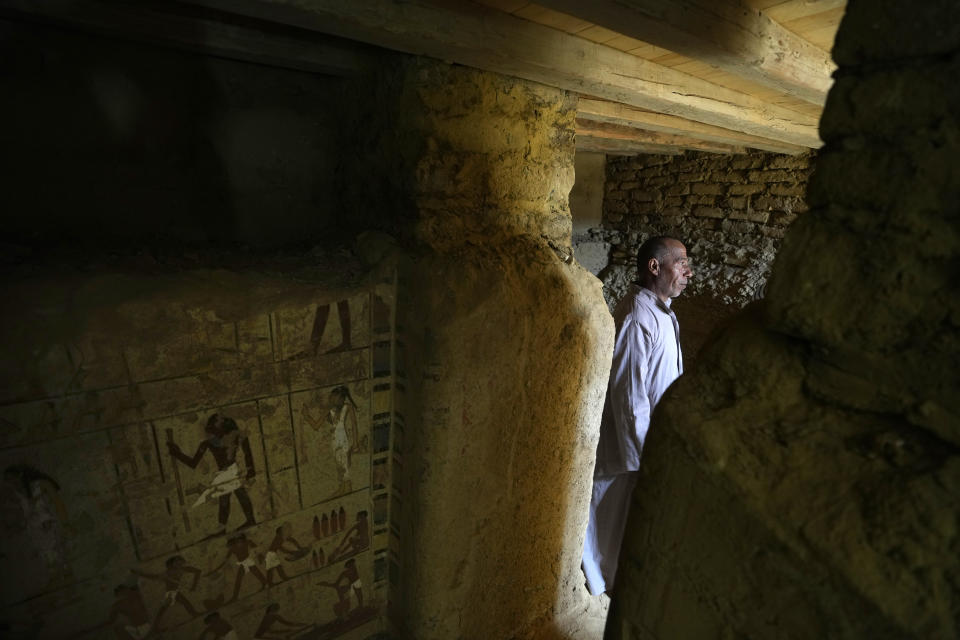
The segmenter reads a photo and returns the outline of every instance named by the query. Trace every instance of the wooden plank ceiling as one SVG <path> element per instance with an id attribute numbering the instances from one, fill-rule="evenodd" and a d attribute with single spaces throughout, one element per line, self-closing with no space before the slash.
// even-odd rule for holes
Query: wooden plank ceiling
<path id="1" fill-rule="evenodd" d="M 614 154 L 675 153 L 688 149 L 739 154 L 751 149 L 797 154 L 820 145 L 817 127 L 834 67 L 828 56 L 847 0 L 542 0 L 536 4 L 519 0 L 184 0 L 177 2 L 113 2 L 105 0 L 0 0 L 0 16 L 64 24 L 90 31 L 320 73 L 350 74 L 366 68 L 371 59 L 369 45 L 441 59 L 535 81 L 575 92 L 582 97 L 576 122 L 578 149 Z"/>

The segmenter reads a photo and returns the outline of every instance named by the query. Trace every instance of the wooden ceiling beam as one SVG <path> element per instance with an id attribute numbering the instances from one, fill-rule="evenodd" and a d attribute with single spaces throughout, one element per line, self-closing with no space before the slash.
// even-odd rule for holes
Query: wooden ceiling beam
<path id="1" fill-rule="evenodd" d="M 736 146 L 694 139 L 689 137 L 649 131 L 631 126 L 601 122 L 579 118 L 576 121 L 576 135 L 597 138 L 628 141 L 646 144 L 654 144 L 698 151 L 728 154 L 735 154 L 746 153 L 746 149 L 742 146 Z"/>
<path id="2" fill-rule="evenodd" d="M 525 79 L 626 104 L 804 147 L 821 147 L 817 119 L 652 63 L 627 53 L 472 3 L 422 0 L 310 0 L 184 0 L 190 3 L 296 26 L 409 53 L 433 57 Z"/>
<path id="3" fill-rule="evenodd" d="M 178 49 L 260 64 L 336 76 L 356 75 L 373 66 L 374 56 L 358 43 L 319 38 L 312 34 L 308 37 L 231 24 L 212 19 L 157 10 L 156 2 L 149 6 L 90 0 L 79 3 L 74 0 L 0 0 L 0 16 L 31 20 L 74 28 L 91 33 L 172 47 Z"/>
<path id="4" fill-rule="evenodd" d="M 778 23 L 783 24 L 790 21 L 826 13 L 833 10 L 845 8 L 848 0 L 789 0 L 762 10 L 764 14 Z"/>
<path id="5" fill-rule="evenodd" d="M 625 105 L 596 99 L 580 97 L 578 108 L 578 118 L 617 125 L 638 127 L 650 131 L 695 138 L 703 141 L 750 148 L 777 153 L 796 155 L 809 151 L 807 147 L 789 144 L 765 138 L 758 137 L 673 116 L 636 109 Z"/>
<path id="6" fill-rule="evenodd" d="M 578 152 L 586 152 L 603 153 L 609 155 L 636 155 L 643 154 L 666 155 L 679 155 L 684 151 L 677 147 L 642 143 L 626 140 L 619 140 L 578 135 L 575 147 Z"/>
<path id="7" fill-rule="evenodd" d="M 751 9 L 743 3 L 732 0 L 543 0 L 538 0 L 539 4 L 617 31 L 622 34 L 706 63 L 759 84 L 822 106 L 832 82 L 831 75 L 835 68 L 828 53 L 780 25 L 762 12 Z"/>

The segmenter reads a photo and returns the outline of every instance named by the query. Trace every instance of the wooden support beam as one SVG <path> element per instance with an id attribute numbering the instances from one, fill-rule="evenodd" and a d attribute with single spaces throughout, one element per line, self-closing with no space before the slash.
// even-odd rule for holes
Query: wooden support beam
<path id="1" fill-rule="evenodd" d="M 624 52 L 469 2 L 431 2 L 427 0 L 309 0 L 184 0 L 191 3 L 309 29 L 414 54 L 429 56 L 623 103 L 805 147 L 820 147 L 817 118 L 793 111 L 656 64 Z"/>
<path id="2" fill-rule="evenodd" d="M 635 109 L 623 104 L 588 98 L 580 98 L 578 106 L 578 119 L 588 120 L 603 123 L 636 127 L 650 131 L 695 138 L 703 141 L 750 148 L 777 153 L 796 155 L 809 151 L 807 147 L 788 144 L 765 138 L 758 137 L 673 116 Z"/>
<path id="3" fill-rule="evenodd" d="M 683 151 L 676 147 L 648 144 L 624 140 L 617 140 L 578 135 L 575 147 L 577 151 L 601 153 L 612 155 L 634 155 L 643 154 L 666 155 L 680 155 Z"/>
<path id="4" fill-rule="evenodd" d="M 229 24 L 221 21 L 157 9 L 157 3 L 141 5 L 93 0 L 0 0 L 0 16 L 55 24 L 107 36 L 152 43 L 215 56 L 316 73 L 341 76 L 355 75 L 373 66 L 374 57 L 365 45 L 306 34 L 277 33 L 276 25 L 263 25 L 274 30 Z"/>
<path id="5" fill-rule="evenodd" d="M 629 141 L 646 144 L 654 144 L 698 151 L 728 154 L 735 154 L 746 153 L 746 149 L 742 146 L 736 146 L 693 139 L 683 136 L 654 132 L 630 126 L 593 121 L 588 119 L 578 118 L 576 122 L 576 135 L 604 139 Z"/>
<path id="6" fill-rule="evenodd" d="M 834 10 L 846 8 L 847 0 L 788 0 L 762 10 L 763 13 L 776 22 L 782 24 L 810 16 L 818 16 Z"/>
<path id="7" fill-rule="evenodd" d="M 706 63 L 765 86 L 822 106 L 832 82 L 831 74 L 836 69 L 828 53 L 788 30 L 761 12 L 750 9 L 745 3 L 731 0 L 553 0 L 538 0 L 539 4 L 591 22 L 622 34 Z"/>

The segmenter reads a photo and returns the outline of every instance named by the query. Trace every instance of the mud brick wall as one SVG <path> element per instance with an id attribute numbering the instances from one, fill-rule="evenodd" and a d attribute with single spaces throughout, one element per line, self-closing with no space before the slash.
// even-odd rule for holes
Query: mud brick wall
<path id="1" fill-rule="evenodd" d="M 812 169 L 813 153 L 795 156 L 757 152 L 745 155 L 723 155 L 690 151 L 678 156 L 643 155 L 632 157 L 608 157 L 602 229 L 591 229 L 591 237 L 611 243 L 610 264 L 600 275 L 611 308 L 636 278 L 635 253 L 647 236 L 663 234 L 675 236 L 685 241 L 695 274 L 690 286 L 674 304 L 682 324 L 681 339 L 686 357 L 692 358 L 712 329 L 748 302 L 762 297 L 776 255 L 787 228 L 808 210 L 805 195 Z"/>
<path id="2" fill-rule="evenodd" d="M 164 637 L 199 637 L 205 629 L 233 627 L 240 637 L 255 637 L 258 628 L 284 629 L 274 616 L 297 622 L 305 637 L 369 636 L 382 631 L 389 577 L 388 539 L 394 435 L 394 282 L 362 279 L 351 284 L 325 282 L 305 271 L 283 277 L 196 270 L 179 275 L 87 274 L 70 279 L 33 275 L 3 287 L 6 299 L 31 300 L 3 321 L 8 357 L 0 374 L 0 467 L 4 472 L 0 506 L 4 514 L 0 566 L 5 576 L 0 614 L 12 637 L 55 638 L 127 637 L 130 628 Z"/>

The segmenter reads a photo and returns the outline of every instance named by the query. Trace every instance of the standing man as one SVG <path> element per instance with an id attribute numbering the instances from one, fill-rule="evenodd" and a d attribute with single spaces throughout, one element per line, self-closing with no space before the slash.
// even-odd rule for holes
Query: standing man
<path id="1" fill-rule="evenodd" d="M 233 419 L 214 412 L 208 420 L 205 428 L 206 438 L 201 441 L 192 457 L 188 456 L 174 442 L 169 441 L 167 445 L 170 455 L 195 470 L 206 451 L 212 454 L 218 469 L 209 486 L 201 494 L 193 506 L 196 507 L 212 498 L 218 498 L 218 521 L 221 529 L 207 537 L 210 538 L 226 532 L 230 511 L 230 496 L 234 495 L 242 510 L 245 520 L 236 530 L 244 529 L 256 524 L 252 503 L 244 484 L 252 481 L 255 475 L 254 461 L 249 440 Z M 242 451 L 245 464 L 245 477 L 238 463 L 238 451 Z"/>
<path id="2" fill-rule="evenodd" d="M 678 239 L 658 235 L 644 242 L 637 254 L 639 282 L 633 284 L 614 312 L 616 335 L 611 369 L 602 417 L 583 558 L 583 567 L 590 593 L 597 596 L 613 588 L 632 490 L 636 484 L 642 448 L 653 409 L 666 389 L 683 372 L 677 319 L 670 307 L 671 300 L 681 293 L 692 275 L 684 246 Z"/>

